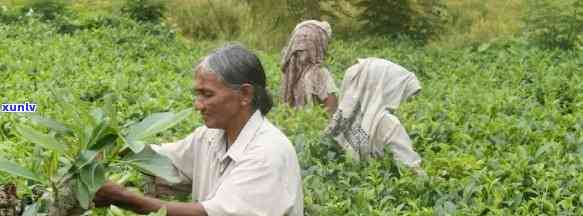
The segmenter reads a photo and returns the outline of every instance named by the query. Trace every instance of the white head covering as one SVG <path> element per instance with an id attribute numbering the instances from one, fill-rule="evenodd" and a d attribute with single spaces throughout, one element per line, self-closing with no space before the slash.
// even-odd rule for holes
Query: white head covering
<path id="1" fill-rule="evenodd" d="M 378 128 L 392 128 L 397 131 L 393 138 L 388 138 L 392 145 L 393 153 L 400 154 L 395 148 L 409 150 L 408 155 L 393 155 L 410 166 L 413 162 L 420 163 L 420 158 L 413 150 L 409 139 L 404 129 L 396 117 L 390 114 L 398 108 L 401 102 L 420 91 L 421 87 L 415 75 L 399 65 L 383 59 L 376 58 L 358 59 L 358 63 L 352 66 L 346 71 L 343 83 L 339 107 L 329 125 L 327 130 L 342 146 L 352 148 L 360 158 L 366 158 L 382 150 L 382 146 L 390 143 L 374 143 L 380 141 L 374 137 L 386 137 L 384 133 L 389 133 L 389 131 L 379 131 Z M 381 121 L 390 126 L 378 127 Z M 403 146 L 395 146 L 394 139 L 399 140 L 398 144 Z M 385 142 L 385 139 L 380 139 Z"/>

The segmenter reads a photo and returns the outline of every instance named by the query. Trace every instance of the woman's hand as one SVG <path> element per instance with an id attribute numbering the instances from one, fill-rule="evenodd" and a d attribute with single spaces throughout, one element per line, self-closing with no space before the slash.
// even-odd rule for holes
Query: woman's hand
<path id="1" fill-rule="evenodd" d="M 107 181 L 96 193 L 94 198 L 94 202 L 96 207 L 106 207 L 113 204 L 117 204 L 119 202 L 126 192 L 126 189 L 122 186 L 111 181 Z"/>

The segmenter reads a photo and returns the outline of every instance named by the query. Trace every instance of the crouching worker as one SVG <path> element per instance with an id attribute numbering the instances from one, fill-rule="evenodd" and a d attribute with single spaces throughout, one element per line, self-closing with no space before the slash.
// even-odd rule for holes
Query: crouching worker
<path id="1" fill-rule="evenodd" d="M 382 157 L 386 146 L 392 151 L 394 159 L 411 168 L 417 175 L 426 175 L 420 166 L 422 158 L 414 150 L 410 139 L 397 117 L 392 114 L 396 111 L 401 102 L 419 92 L 421 88 L 416 76 L 402 67 L 389 61 L 376 58 L 369 58 L 365 59 L 359 59 L 358 63 L 352 66 L 346 71 L 343 82 L 339 106 L 326 130 L 342 147 L 352 158 L 363 160 L 373 157 Z"/>
<path id="2" fill-rule="evenodd" d="M 166 208 L 168 216 L 185 215 L 233 216 L 238 215 L 303 216 L 303 196 L 300 169 L 295 150 L 286 136 L 265 117 L 272 106 L 272 100 L 266 89 L 266 78 L 263 67 L 256 55 L 239 45 L 228 45 L 208 55 L 194 70 L 194 87 L 197 95 L 193 105 L 202 115 L 204 124 L 183 140 L 171 144 L 151 145 L 152 149 L 169 157 L 172 161 L 177 171 L 183 178 L 183 182 L 191 185 L 192 203 L 168 202 L 135 194 L 111 182 L 106 183 L 96 194 L 95 202 L 97 206 L 106 206 L 112 204 L 142 214 L 156 211 L 161 208 Z"/>
<path id="3" fill-rule="evenodd" d="M 282 52 L 282 60 L 281 65 L 283 74 L 281 85 L 281 90 L 283 101 L 287 104 L 293 107 L 301 107 L 310 104 L 323 104 L 327 112 L 331 114 L 336 110 L 337 102 L 337 88 L 331 73 L 325 68 L 325 60 L 328 43 L 332 34 L 332 31 L 328 23 L 324 21 L 308 20 L 297 25 L 290 38 L 287 45 Z"/>

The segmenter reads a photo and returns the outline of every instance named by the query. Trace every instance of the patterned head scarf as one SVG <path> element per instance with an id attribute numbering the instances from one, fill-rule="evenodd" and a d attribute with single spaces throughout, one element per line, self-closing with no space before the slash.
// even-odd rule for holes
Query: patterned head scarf
<path id="1" fill-rule="evenodd" d="M 318 73 L 324 63 L 328 42 L 332 34 L 330 26 L 326 21 L 307 20 L 301 23 L 296 26 L 287 45 L 282 52 L 282 72 L 284 73 L 282 85 L 283 98 L 285 102 L 293 106 L 300 106 L 306 104 L 306 98 L 305 91 L 303 91 L 304 85 L 303 77 L 309 73 Z M 327 86 L 323 84 L 313 86 Z M 316 92 L 322 92 L 317 90 Z"/>
<path id="2" fill-rule="evenodd" d="M 383 131 L 376 131 L 377 126 L 387 111 L 393 111 L 397 109 L 400 103 L 418 92 L 421 88 L 420 84 L 415 75 L 402 67 L 387 60 L 375 58 L 369 58 L 365 59 L 359 59 L 357 64 L 350 67 L 346 72 L 343 83 L 339 106 L 326 131 L 344 146 L 349 146 L 363 158 L 373 153 L 375 146 L 380 146 L 381 144 L 371 143 L 371 139 L 378 135 L 374 133 L 383 133 Z M 394 123 L 403 128 L 395 117 Z"/>

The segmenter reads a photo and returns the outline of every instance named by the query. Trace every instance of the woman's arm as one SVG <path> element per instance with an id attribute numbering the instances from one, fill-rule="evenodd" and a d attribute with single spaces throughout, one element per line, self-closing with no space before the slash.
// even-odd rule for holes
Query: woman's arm
<path id="1" fill-rule="evenodd" d="M 112 182 L 108 182 L 100 188 L 96 194 L 94 201 L 97 207 L 105 207 L 113 204 L 122 208 L 127 209 L 140 214 L 146 214 L 157 211 L 162 208 L 166 208 L 168 216 L 207 216 L 206 212 L 203 206 L 198 203 L 193 203 L 168 202 L 140 195 L 132 192 L 119 185 Z"/>
<path id="2" fill-rule="evenodd" d="M 338 105 L 338 101 L 337 97 L 333 94 L 331 94 L 324 100 L 324 104 L 326 111 L 332 115 L 334 114 L 336 110 Z"/>

